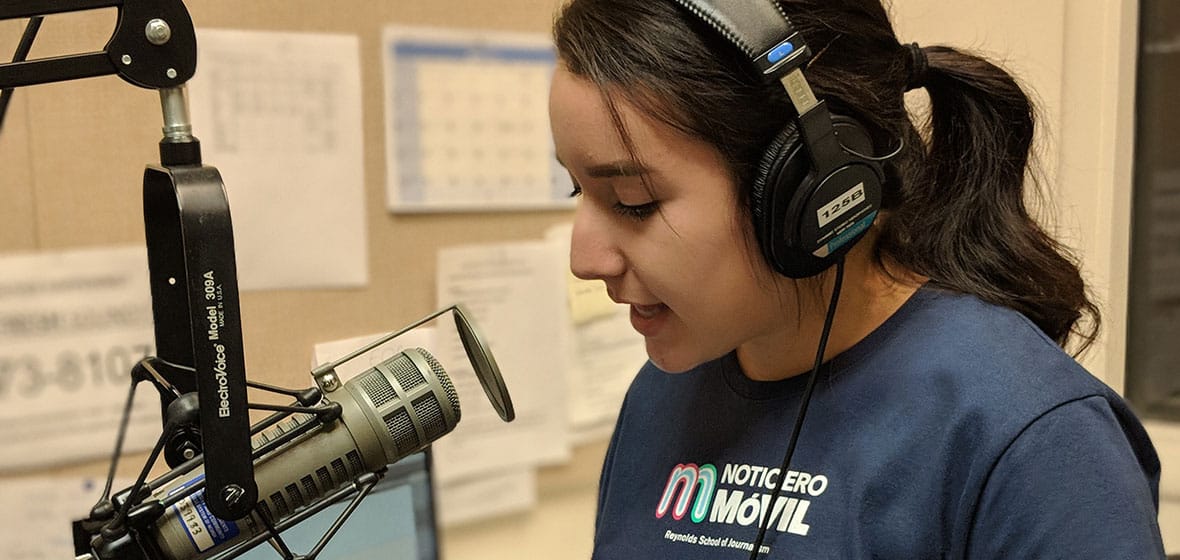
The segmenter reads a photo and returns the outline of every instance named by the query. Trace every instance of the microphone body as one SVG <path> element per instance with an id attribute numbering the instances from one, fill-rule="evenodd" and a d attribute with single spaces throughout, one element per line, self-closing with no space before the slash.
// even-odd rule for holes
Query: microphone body
<path id="1" fill-rule="evenodd" d="M 408 349 L 370 369 L 325 395 L 325 399 L 341 404 L 340 419 L 322 424 L 258 458 L 253 466 L 259 494 L 258 507 L 276 524 L 365 473 L 375 472 L 427 447 L 430 443 L 454 429 L 460 418 L 459 402 L 454 387 L 439 363 L 425 349 Z M 148 538 L 163 560 L 201 560 L 266 531 L 266 527 L 257 510 L 237 521 L 225 521 L 213 515 L 206 506 L 204 488 L 170 506 L 156 522 L 156 530 Z M 312 414 L 296 414 L 253 436 L 254 450 L 314 419 Z M 163 500 L 205 479 L 203 467 L 198 468 L 154 490 L 151 500 Z M 206 446 L 218 445 L 216 441 L 207 441 Z"/>

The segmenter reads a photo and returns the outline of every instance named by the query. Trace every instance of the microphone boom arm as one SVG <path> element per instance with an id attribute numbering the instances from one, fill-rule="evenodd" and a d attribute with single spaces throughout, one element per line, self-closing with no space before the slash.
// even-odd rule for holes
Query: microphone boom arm
<path id="1" fill-rule="evenodd" d="M 163 370 L 165 379 L 182 393 L 197 392 L 201 404 L 199 426 L 165 425 L 165 430 L 185 431 L 187 438 L 162 436 L 177 443 L 198 444 L 205 452 L 209 508 L 222 519 L 235 520 L 247 516 L 258 496 L 251 463 L 241 459 L 250 455 L 249 423 L 235 256 L 228 201 L 218 169 L 202 165 L 198 140 L 192 136 L 182 85 L 196 73 L 196 39 L 192 19 L 181 0 L 0 0 L 0 20 L 115 7 L 118 11 L 117 25 L 104 50 L 100 52 L 0 64 L 0 91 L 24 86 L 113 74 L 138 87 L 160 90 L 165 136 L 160 142 L 161 166 L 148 166 L 143 177 L 144 214 L 157 353 L 166 362 L 193 367 L 194 373 Z M 176 397 L 161 392 L 161 409 L 166 409 Z M 217 441 L 217 446 L 199 445 L 203 441 Z"/>
<path id="2" fill-rule="evenodd" d="M 113 7 L 118 9 L 116 28 L 103 51 L 0 64 L 0 89 L 4 89 L 115 74 L 131 84 L 148 89 L 178 88 L 194 75 L 196 67 L 196 37 L 191 17 L 181 0 L 0 0 L 0 20 L 38 17 L 48 15 Z"/>

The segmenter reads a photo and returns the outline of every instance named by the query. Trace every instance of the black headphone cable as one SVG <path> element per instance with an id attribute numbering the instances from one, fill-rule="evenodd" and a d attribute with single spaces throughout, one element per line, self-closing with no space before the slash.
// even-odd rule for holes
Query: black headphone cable
<path id="1" fill-rule="evenodd" d="M 749 559 L 756 560 L 770 523 L 774 507 L 783 489 L 791 459 L 796 446 L 823 359 L 842 287 L 845 265 L 844 257 L 840 257 L 836 264 L 836 277 L 813 367 L 810 373 L 780 470 L 779 481 L 768 503 L 770 512 L 764 511 L 761 516 L 762 520 L 757 537 L 753 545 Z"/>

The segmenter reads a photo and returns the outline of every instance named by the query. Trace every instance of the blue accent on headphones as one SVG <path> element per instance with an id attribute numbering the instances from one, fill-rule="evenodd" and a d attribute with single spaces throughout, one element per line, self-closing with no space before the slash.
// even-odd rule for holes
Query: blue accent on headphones
<path id="1" fill-rule="evenodd" d="M 794 52 L 795 48 L 794 44 L 788 40 L 780 44 L 770 51 L 767 56 L 768 61 L 772 64 L 776 63 L 785 58 L 793 52 Z"/>
<path id="2" fill-rule="evenodd" d="M 840 248 L 849 242 L 858 239 L 860 235 L 868 229 L 875 219 L 878 213 L 877 211 L 873 211 L 828 242 L 827 247 L 827 254 L 835 253 Z"/>

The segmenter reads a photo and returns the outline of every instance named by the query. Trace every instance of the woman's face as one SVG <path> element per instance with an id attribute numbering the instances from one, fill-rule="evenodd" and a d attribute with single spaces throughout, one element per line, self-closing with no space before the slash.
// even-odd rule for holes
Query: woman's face
<path id="1" fill-rule="evenodd" d="M 780 346 L 784 316 L 794 316 L 794 289 L 775 289 L 785 280 L 770 270 L 746 232 L 750 227 L 737 207 L 737 189 L 719 152 L 707 143 L 686 136 L 664 124 L 647 118 L 621 98 L 616 102 L 640 162 L 633 159 L 620 139 L 598 87 L 560 67 L 554 74 L 550 96 L 550 116 L 557 155 L 582 193 L 575 214 L 571 248 L 571 269 L 578 278 L 603 280 L 613 301 L 629 305 L 633 327 L 645 337 L 647 352 L 653 363 L 665 371 L 681 372 L 752 341 L 767 341 L 777 331 Z"/>

